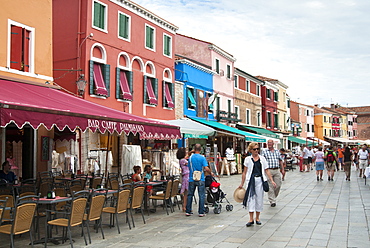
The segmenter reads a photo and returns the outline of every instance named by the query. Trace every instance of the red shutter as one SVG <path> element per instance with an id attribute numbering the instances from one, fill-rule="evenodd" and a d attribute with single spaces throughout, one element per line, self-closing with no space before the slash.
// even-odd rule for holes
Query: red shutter
<path id="1" fill-rule="evenodd" d="M 12 24 L 11 29 L 11 42 L 10 61 L 10 68 L 18 70 L 22 70 L 22 29 L 21 27 L 13 26 Z"/>
<path id="2" fill-rule="evenodd" d="M 30 66 L 29 64 L 30 58 L 29 59 L 30 53 L 29 55 L 30 47 L 30 32 L 29 30 L 23 29 L 23 62 L 24 68 L 23 66 L 23 71 L 28 72 L 29 72 Z"/>

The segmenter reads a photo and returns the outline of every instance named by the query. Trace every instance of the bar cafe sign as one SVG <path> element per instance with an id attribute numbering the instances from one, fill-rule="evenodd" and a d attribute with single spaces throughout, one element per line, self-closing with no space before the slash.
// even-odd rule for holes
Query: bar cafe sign
<path id="1" fill-rule="evenodd" d="M 91 119 L 87 119 L 88 123 L 88 129 L 89 127 L 92 131 L 96 131 L 98 128 L 101 132 L 105 132 L 105 130 L 108 130 L 111 134 L 115 131 L 119 133 L 125 132 L 126 134 L 133 133 L 135 136 L 137 132 L 141 134 L 145 132 L 145 128 L 144 125 L 134 124 L 130 123 L 126 123 L 111 121 L 103 120 Z"/>

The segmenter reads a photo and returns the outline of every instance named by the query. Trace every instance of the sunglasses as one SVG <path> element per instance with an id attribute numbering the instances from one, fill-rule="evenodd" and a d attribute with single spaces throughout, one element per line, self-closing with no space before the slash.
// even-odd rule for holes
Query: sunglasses
<path id="1" fill-rule="evenodd" d="M 260 149 L 258 148 L 253 148 L 252 150 L 256 151 Z"/>

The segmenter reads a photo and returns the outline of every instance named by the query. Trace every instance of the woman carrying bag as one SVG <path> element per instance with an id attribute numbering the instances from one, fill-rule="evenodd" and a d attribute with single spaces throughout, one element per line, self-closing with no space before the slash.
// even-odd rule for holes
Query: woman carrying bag
<path id="1" fill-rule="evenodd" d="M 240 183 L 239 188 L 246 187 L 246 191 L 245 196 L 243 202 L 245 208 L 248 204 L 249 216 L 249 222 L 245 225 L 248 227 L 254 224 L 254 212 L 256 212 L 256 224 L 261 225 L 260 217 L 260 213 L 263 209 L 264 187 L 268 186 L 267 182 L 267 177 L 271 182 L 274 188 L 276 185 L 272 178 L 268 168 L 267 160 L 262 156 L 259 155 L 259 147 L 258 143 L 251 142 L 248 147 L 248 151 L 253 155 L 247 157 L 244 161 L 244 167 L 241 184 Z M 268 187 L 264 190 L 268 192 Z"/>

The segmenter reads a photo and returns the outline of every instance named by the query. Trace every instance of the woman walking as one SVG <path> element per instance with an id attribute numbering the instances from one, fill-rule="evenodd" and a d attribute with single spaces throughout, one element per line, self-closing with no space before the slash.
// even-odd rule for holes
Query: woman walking
<path id="1" fill-rule="evenodd" d="M 317 152 L 314 155 L 314 159 L 316 170 L 317 181 L 323 181 L 323 177 L 324 163 L 324 154 L 322 150 L 322 147 L 319 147 Z"/>
<path id="2" fill-rule="evenodd" d="M 244 161 L 244 167 L 241 184 L 240 183 L 239 188 L 243 188 L 246 184 L 246 192 L 243 203 L 246 208 L 248 204 L 249 216 L 249 221 L 245 226 L 249 227 L 254 224 L 254 212 L 256 212 L 256 216 L 255 220 L 257 225 L 261 225 L 260 214 L 263 209 L 263 199 L 264 195 L 263 186 L 263 182 L 268 180 L 269 178 L 274 188 L 276 185 L 272 178 L 268 168 L 268 164 L 266 158 L 259 155 L 259 147 L 258 143 L 251 142 L 248 147 L 248 151 L 252 153 L 252 155 L 247 157 Z"/>
<path id="3" fill-rule="evenodd" d="M 346 176 L 346 181 L 350 181 L 351 171 L 351 166 L 352 162 L 351 160 L 352 154 L 349 147 L 347 146 L 346 146 L 343 154 L 344 158 L 344 169 Z"/>

